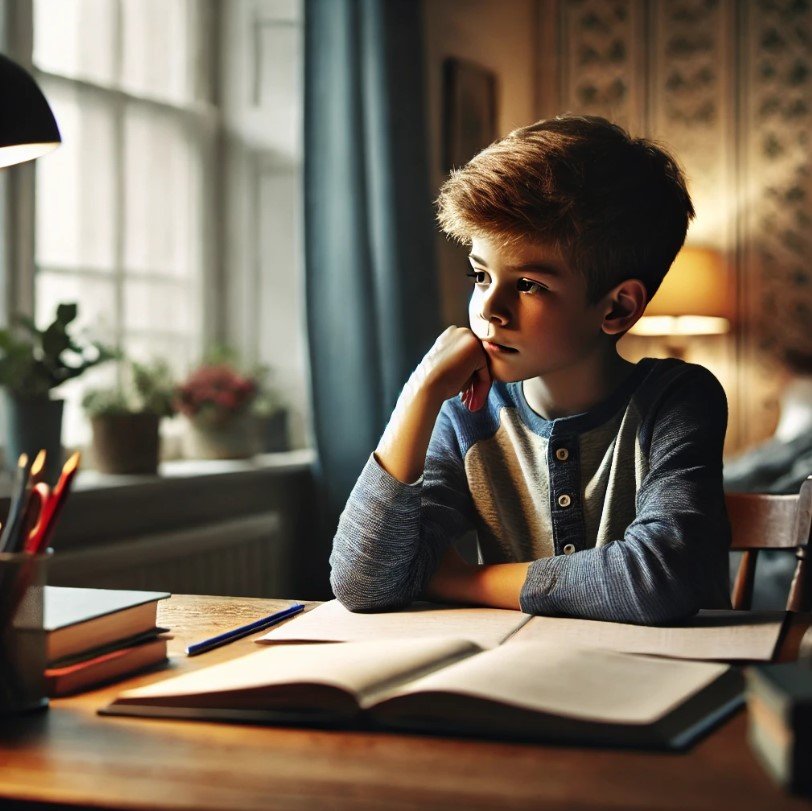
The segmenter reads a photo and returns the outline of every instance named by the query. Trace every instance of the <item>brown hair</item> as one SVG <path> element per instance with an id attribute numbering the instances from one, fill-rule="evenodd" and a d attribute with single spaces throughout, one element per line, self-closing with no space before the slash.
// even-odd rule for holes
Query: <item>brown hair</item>
<path id="1" fill-rule="evenodd" d="M 600 117 L 564 115 L 515 130 L 479 153 L 461 169 L 455 170 L 442 186 L 437 202 L 439 224 L 448 235 L 466 245 L 475 237 L 495 238 L 506 245 L 526 241 L 556 245 L 572 266 L 586 276 L 588 296 L 593 303 L 614 286 L 628 277 L 641 279 L 651 299 L 683 243 L 694 211 L 681 169 L 669 152 L 648 139 L 632 138 L 624 129 Z"/>

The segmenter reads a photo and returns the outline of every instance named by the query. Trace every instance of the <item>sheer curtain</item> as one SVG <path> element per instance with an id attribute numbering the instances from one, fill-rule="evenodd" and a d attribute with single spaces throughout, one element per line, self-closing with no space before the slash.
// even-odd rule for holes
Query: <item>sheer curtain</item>
<path id="1" fill-rule="evenodd" d="M 320 595 L 327 591 L 327 559 L 338 516 L 357 477 L 379 437 L 406 378 L 439 333 L 440 318 L 434 259 L 433 221 L 429 180 L 423 80 L 421 4 L 412 0 L 307 0 L 305 7 L 305 224 L 306 293 L 315 435 L 319 461 L 318 477 L 320 526 L 311 556 L 311 587 Z"/>

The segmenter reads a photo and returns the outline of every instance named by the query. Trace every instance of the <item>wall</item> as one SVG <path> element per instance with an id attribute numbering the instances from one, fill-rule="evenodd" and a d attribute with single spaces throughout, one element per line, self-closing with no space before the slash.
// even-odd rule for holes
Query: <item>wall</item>
<path id="1" fill-rule="evenodd" d="M 812 50 L 809 37 L 812 15 L 809 3 L 776 0 L 540 0 L 539 45 L 548 56 L 539 101 L 540 116 L 564 110 L 608 116 L 637 133 L 665 142 L 683 162 L 698 215 L 688 234 L 688 242 L 720 249 L 736 279 L 737 323 L 731 336 L 693 340 L 687 359 L 700 361 L 715 371 L 728 393 L 731 415 L 727 447 L 728 453 L 755 443 L 771 433 L 777 418 L 779 376 L 776 361 L 790 347 L 812 353 L 809 322 L 812 311 L 812 230 L 810 226 L 812 179 L 808 134 L 812 123 Z M 659 354 L 657 345 L 629 337 L 622 342 L 628 355 Z"/>
<path id="2" fill-rule="evenodd" d="M 454 57 L 472 61 L 494 72 L 497 78 L 497 137 L 535 120 L 537 3 L 533 0 L 511 0 L 507 3 L 490 0 L 424 0 L 423 8 L 425 33 L 427 99 L 428 103 L 432 194 L 436 195 L 445 177 L 442 161 L 443 126 L 442 117 L 442 80 L 444 59 Z M 465 275 L 467 250 L 450 243 L 438 232 L 437 255 L 445 324 L 467 324 L 467 302 L 471 285 Z"/>

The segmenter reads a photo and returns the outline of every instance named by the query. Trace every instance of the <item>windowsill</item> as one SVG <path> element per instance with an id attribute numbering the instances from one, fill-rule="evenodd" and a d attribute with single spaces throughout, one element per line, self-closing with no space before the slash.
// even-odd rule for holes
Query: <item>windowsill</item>
<path id="1" fill-rule="evenodd" d="M 182 460 L 163 463 L 158 476 L 124 476 L 104 474 L 90 470 L 80 471 L 72 494 L 66 504 L 52 542 L 56 551 L 113 543 L 118 540 L 198 526 L 209 525 L 229 519 L 275 510 L 292 521 L 300 518 L 290 514 L 306 509 L 301 499 L 309 499 L 315 451 L 306 449 L 287 452 L 261 455 L 248 460 Z M 0 500 L 0 515 L 8 511 L 8 492 Z"/>
<path id="2" fill-rule="evenodd" d="M 131 486 L 158 485 L 167 481 L 206 479 L 213 477 L 226 477 L 266 471 L 272 471 L 276 473 L 293 472 L 309 468 L 315 460 L 315 451 L 310 448 L 285 452 L 262 454 L 249 459 L 231 460 L 215 460 L 187 459 L 162 462 L 157 475 L 127 475 L 107 474 L 94 470 L 82 470 L 78 473 L 74 487 L 76 491 L 101 490 Z"/>

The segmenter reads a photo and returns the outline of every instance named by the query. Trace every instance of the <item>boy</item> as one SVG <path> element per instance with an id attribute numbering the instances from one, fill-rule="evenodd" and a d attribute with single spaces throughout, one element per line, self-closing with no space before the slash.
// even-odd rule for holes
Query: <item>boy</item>
<path id="1" fill-rule="evenodd" d="M 407 382 L 379 445 L 366 464 L 342 514 L 333 546 L 331 583 L 337 598 L 352 611 L 400 608 L 419 598 L 625 622 L 656 623 L 685 618 L 700 608 L 729 607 L 728 564 L 729 531 L 722 489 L 722 449 L 727 417 L 726 398 L 717 380 L 705 368 L 673 359 L 627 362 L 617 354 L 616 342 L 639 319 L 683 243 L 693 208 L 679 167 L 665 151 L 600 118 L 564 116 L 517 130 L 484 150 L 445 182 L 438 201 L 440 225 L 447 234 L 471 246 L 469 275 L 473 282 L 468 328 L 451 327 L 442 334 Z M 480 565 L 465 563 L 452 543 L 469 530 L 477 530 Z"/>

